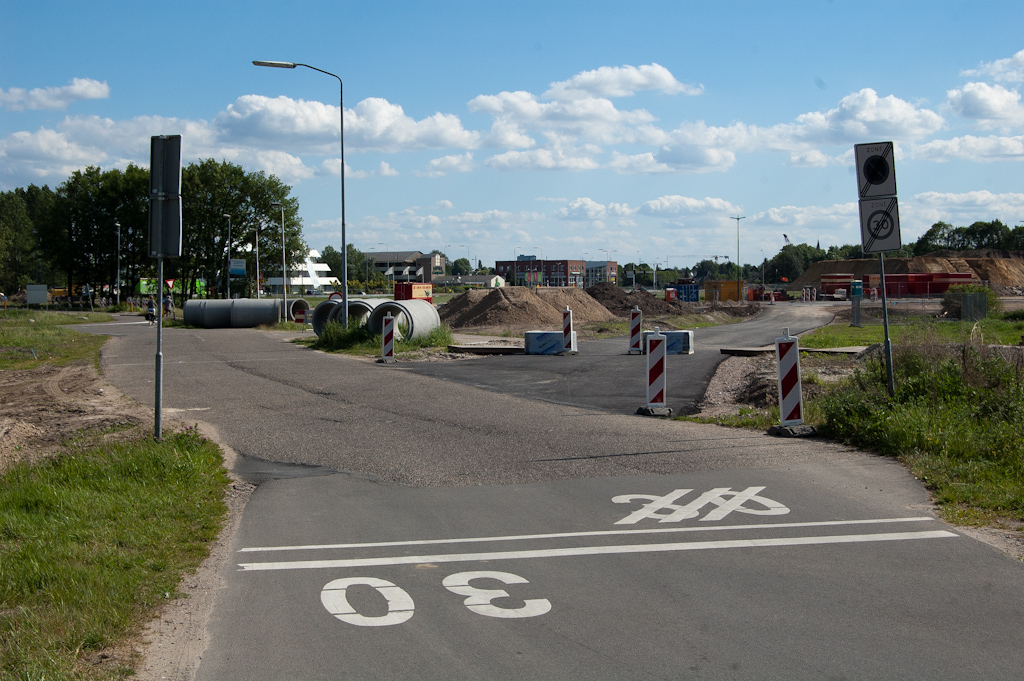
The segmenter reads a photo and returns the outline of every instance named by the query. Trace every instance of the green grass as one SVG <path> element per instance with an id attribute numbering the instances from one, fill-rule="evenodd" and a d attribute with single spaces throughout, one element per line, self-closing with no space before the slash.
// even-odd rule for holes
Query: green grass
<path id="1" fill-rule="evenodd" d="M 351 323 L 347 329 L 337 322 L 330 322 L 325 325 L 319 338 L 313 339 L 295 339 L 295 342 L 307 345 L 313 349 L 355 355 L 380 355 L 382 346 L 382 335 L 372 334 L 365 325 Z M 395 354 L 429 348 L 445 348 L 454 343 L 450 328 L 446 325 L 442 325 L 425 337 L 408 340 L 399 339 L 400 334 L 396 332 Z"/>
<path id="2" fill-rule="evenodd" d="M 805 369 L 802 382 L 816 389 L 804 397 L 805 423 L 815 426 L 821 435 L 901 460 L 927 487 L 945 518 L 958 523 L 997 523 L 1007 519 L 1024 523 L 1024 366 L 1020 361 L 1010 362 L 989 351 L 984 344 L 1020 323 L 1013 319 L 987 319 L 977 324 L 921 320 L 893 329 L 895 396 L 888 397 L 884 361 L 879 357 L 870 360 L 849 379 L 833 385 L 813 378 Z M 871 327 L 860 329 L 835 323 L 801 338 L 801 345 L 812 347 L 835 347 L 872 344 Z M 743 408 L 738 415 L 715 418 L 682 418 L 736 427 L 763 429 L 779 423 L 778 408 L 763 409 Z"/>
<path id="3" fill-rule="evenodd" d="M 894 356 L 895 397 L 889 398 L 885 390 L 885 372 L 881 361 L 871 361 L 866 369 L 816 401 L 820 414 L 819 430 L 827 436 L 900 459 L 925 483 L 948 518 L 959 520 L 986 521 L 1005 516 L 1024 521 L 1024 370 L 998 357 L 984 355 L 969 344 L 957 353 L 938 353 L 935 347 L 905 348 Z"/>
<path id="4" fill-rule="evenodd" d="M 923 317 L 901 317 L 898 321 L 890 323 L 890 338 L 894 344 L 919 344 L 923 339 L 932 343 L 948 343 L 981 342 L 991 344 L 1018 345 L 1024 332 L 1024 319 L 987 318 L 977 322 L 939 320 Z M 880 319 L 870 321 L 859 328 L 840 323 L 828 325 L 801 336 L 800 347 L 825 348 L 856 346 L 867 346 L 884 341 L 884 328 Z"/>
<path id="5" fill-rule="evenodd" d="M 8 310 L 0 318 L 0 370 L 21 369 L 32 369 L 44 364 L 64 365 L 82 361 L 92 361 L 98 365 L 98 351 L 106 339 L 102 336 L 80 333 L 64 327 L 69 324 L 112 321 L 112 316 L 102 313 L 70 312 L 66 313 L 31 310 Z"/>
<path id="6" fill-rule="evenodd" d="M 227 481 L 218 448 L 190 429 L 156 443 L 144 437 L 128 442 L 80 450 L 37 465 L 18 464 L 0 477 L 0 680 L 126 678 L 131 674 L 130 661 L 97 669 L 86 661 L 91 653 L 115 645 L 137 632 L 150 611 L 161 601 L 175 596 L 182 571 L 194 569 L 208 553 L 208 543 L 217 536 L 225 509 L 221 498 Z"/>

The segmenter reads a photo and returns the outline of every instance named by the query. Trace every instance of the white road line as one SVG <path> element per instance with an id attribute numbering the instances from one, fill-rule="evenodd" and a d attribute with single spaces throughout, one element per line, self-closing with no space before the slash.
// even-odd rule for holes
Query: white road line
<path id="1" fill-rule="evenodd" d="M 363 567 L 501 560 L 643 553 L 739 548 L 771 547 L 894 541 L 958 537 L 954 533 L 946 531 L 913 532 L 757 539 L 612 546 L 595 546 L 555 549 L 389 557 L 279 562 L 239 563 L 240 571 L 253 571 Z"/>
<path id="2" fill-rule="evenodd" d="M 386 542 L 286 546 L 256 547 L 241 548 L 238 552 L 258 552 L 304 550 L 317 550 L 448 544 L 492 542 L 583 537 L 676 533 L 714 531 L 751 530 L 819 527 L 931 521 L 936 519 L 929 517 L 893 518 L 787 523 L 767 523 L 752 525 L 741 525 L 658 528 L 623 530 L 593 531 L 540 534 L 422 540 L 409 540 Z"/>

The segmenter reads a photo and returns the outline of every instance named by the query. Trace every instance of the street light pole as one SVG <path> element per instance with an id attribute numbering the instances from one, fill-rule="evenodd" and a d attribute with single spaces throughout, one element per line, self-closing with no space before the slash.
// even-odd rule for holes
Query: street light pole
<path id="1" fill-rule="evenodd" d="M 227 267 L 225 271 L 225 299 L 230 299 L 230 266 L 231 244 L 230 236 L 231 230 L 231 217 L 228 213 L 221 216 L 227 218 L 227 237 L 226 242 L 227 252 L 226 261 Z"/>
<path id="2" fill-rule="evenodd" d="M 345 170 L 344 147 L 343 104 L 343 80 L 335 74 L 307 64 L 290 62 L 253 60 L 255 66 L 295 69 L 299 65 L 338 79 L 339 85 L 339 122 L 340 144 L 340 178 L 341 200 L 341 253 L 343 258 L 342 265 L 342 326 L 348 328 L 348 271 L 345 208 Z"/>
<path id="3" fill-rule="evenodd" d="M 282 292 L 283 296 L 282 309 L 282 321 L 287 321 L 288 317 L 287 300 L 287 283 L 288 279 L 287 275 L 286 256 L 285 241 L 284 218 L 284 208 L 283 203 L 277 202 L 273 202 L 270 207 L 280 209 L 281 229 L 282 259 Z"/>
<path id="4" fill-rule="evenodd" d="M 738 286 L 737 291 L 737 302 L 742 301 L 742 269 L 740 257 L 740 220 L 745 219 L 746 216 L 738 216 L 729 219 L 735 219 L 737 222 L 737 259 L 736 264 L 738 269 L 737 274 L 737 282 Z"/>
<path id="5" fill-rule="evenodd" d="M 115 220 L 115 224 L 117 228 L 117 261 L 116 284 L 116 302 L 119 307 L 120 304 L 120 277 L 121 269 L 120 265 L 121 251 L 121 226 L 119 222 Z"/>
<path id="6" fill-rule="evenodd" d="M 391 269 L 390 262 L 390 250 L 388 244 L 384 242 L 376 242 L 380 245 L 385 245 L 386 250 L 385 254 L 387 257 L 387 262 L 385 274 L 385 282 L 387 288 L 387 269 Z"/>
<path id="7" fill-rule="evenodd" d="M 259 220 L 255 224 L 255 259 L 256 281 L 256 298 L 261 299 L 261 284 L 259 262 Z"/>

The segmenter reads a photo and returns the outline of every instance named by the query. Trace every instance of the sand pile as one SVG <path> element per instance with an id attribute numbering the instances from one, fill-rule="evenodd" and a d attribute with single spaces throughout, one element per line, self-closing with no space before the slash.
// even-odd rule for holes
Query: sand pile
<path id="1" fill-rule="evenodd" d="M 574 288 L 550 288 L 506 287 L 488 291 L 472 290 L 454 298 L 438 310 L 442 322 L 453 328 L 478 327 L 503 327 L 562 328 L 562 310 L 567 306 L 572 310 L 574 323 L 581 323 L 612 320 L 615 316 L 584 292 Z"/>
<path id="2" fill-rule="evenodd" d="M 586 293 L 614 314 L 620 317 L 628 317 L 631 309 L 635 306 L 639 307 L 645 315 L 680 315 L 692 312 L 695 308 L 694 304 L 675 301 L 669 302 L 646 291 L 640 290 L 626 290 L 607 282 L 603 282 L 587 289 Z"/>
<path id="3" fill-rule="evenodd" d="M 960 252 L 942 251 L 912 258 L 885 258 L 886 274 L 893 274 L 931 272 L 935 273 L 952 272 L 973 273 L 976 282 L 986 281 L 996 287 L 1024 287 L 1024 260 L 1017 252 L 995 251 L 966 251 Z M 864 274 L 879 274 L 879 262 L 877 258 L 838 261 L 822 261 L 811 264 L 805 272 L 788 286 L 790 290 L 804 286 L 818 286 L 822 274 L 851 273 L 861 279 Z"/>

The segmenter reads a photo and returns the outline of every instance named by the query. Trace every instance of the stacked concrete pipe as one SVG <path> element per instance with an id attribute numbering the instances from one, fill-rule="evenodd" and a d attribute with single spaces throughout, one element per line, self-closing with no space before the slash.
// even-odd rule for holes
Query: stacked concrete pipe
<path id="1" fill-rule="evenodd" d="M 226 300 L 214 299 L 208 300 L 192 299 L 186 301 L 183 308 L 183 318 L 186 325 L 203 328 L 250 328 L 262 325 L 272 325 L 278 322 L 280 317 L 280 302 L 274 299 L 244 299 Z"/>
<path id="2" fill-rule="evenodd" d="M 402 335 L 403 339 L 408 340 L 425 337 L 441 325 L 439 315 L 435 307 L 427 301 L 418 299 L 393 301 L 387 300 L 377 305 L 370 314 L 367 323 L 368 328 L 372 334 L 382 334 L 384 316 L 390 312 L 392 316 L 396 318 L 396 325 L 399 329 L 403 329 Z"/>
<path id="3" fill-rule="evenodd" d="M 328 300 L 319 304 L 313 313 L 313 330 L 318 336 L 322 335 L 323 327 L 329 322 L 341 323 L 343 306 L 340 300 Z M 350 324 L 354 321 L 359 324 L 364 324 L 375 307 L 379 305 L 382 301 L 375 299 L 349 299 L 348 304 L 348 316 Z"/>

